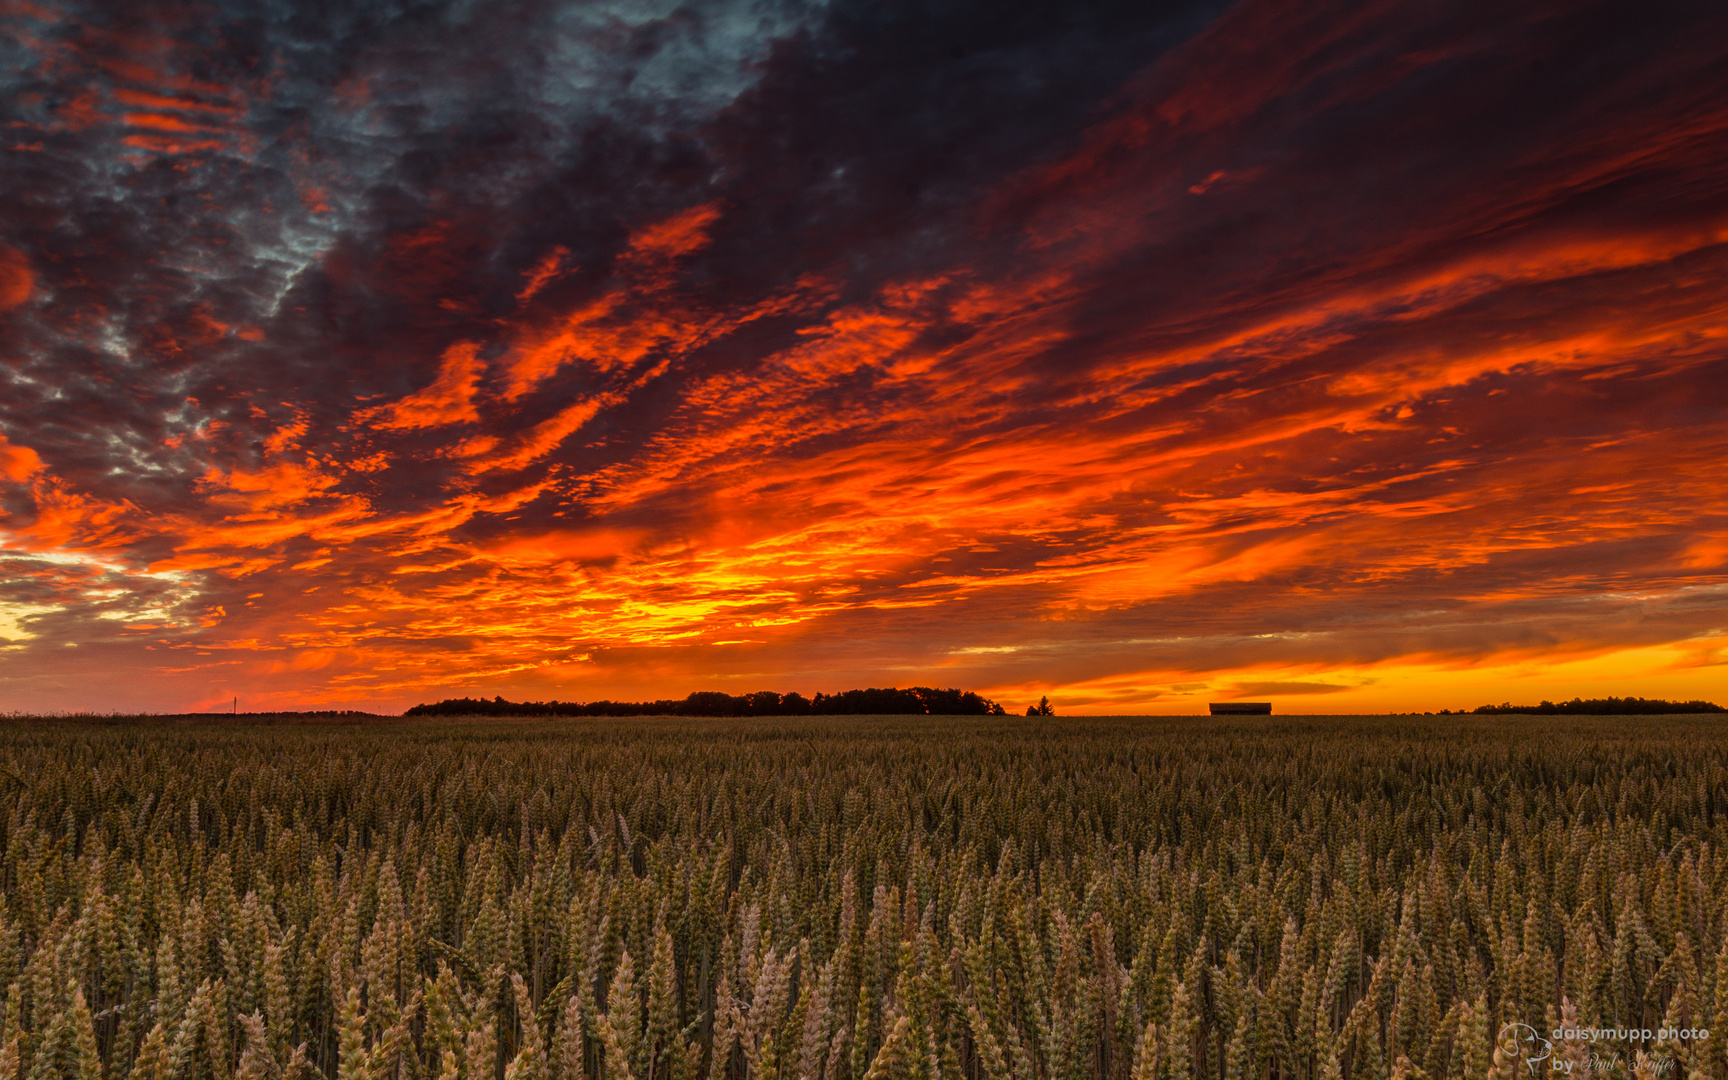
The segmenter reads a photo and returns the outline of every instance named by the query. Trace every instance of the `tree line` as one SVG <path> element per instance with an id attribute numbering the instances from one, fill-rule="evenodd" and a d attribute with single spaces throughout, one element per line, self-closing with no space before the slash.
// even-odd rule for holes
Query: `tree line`
<path id="1" fill-rule="evenodd" d="M 973 692 L 952 688 L 911 687 L 854 689 L 830 695 L 819 692 L 809 699 L 798 693 L 757 692 L 739 695 L 711 691 L 693 692 L 683 699 L 665 699 L 643 702 L 594 701 L 588 702 L 512 702 L 496 696 L 492 699 L 456 698 L 412 706 L 404 716 L 645 716 L 728 717 L 838 715 L 1007 715 L 1002 706 Z"/>
<path id="2" fill-rule="evenodd" d="M 1539 715 L 1649 715 L 1715 713 L 1728 712 L 1723 706 L 1702 700 L 1695 700 L 1682 702 L 1634 697 L 1621 698 L 1613 697 L 1586 700 L 1575 697 L 1569 701 L 1555 703 L 1544 699 L 1536 706 L 1503 704 L 1479 706 L 1472 712 L 1483 715 L 1508 714 Z"/>

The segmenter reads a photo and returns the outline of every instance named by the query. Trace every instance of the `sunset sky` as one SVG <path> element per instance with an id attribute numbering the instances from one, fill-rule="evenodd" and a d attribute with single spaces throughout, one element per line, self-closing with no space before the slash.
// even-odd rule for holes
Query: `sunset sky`
<path id="1" fill-rule="evenodd" d="M 580 701 L 924 684 L 974 689 L 1018 712 L 1046 693 L 1061 713 L 1192 713 L 1219 699 L 1271 700 L 1279 712 L 1386 712 L 1577 696 L 1728 697 L 1728 4 L 1481 0 L 1068 2 L 686 0 L 99 3 L 0 1 L 0 710 L 399 709 L 453 695 Z"/>

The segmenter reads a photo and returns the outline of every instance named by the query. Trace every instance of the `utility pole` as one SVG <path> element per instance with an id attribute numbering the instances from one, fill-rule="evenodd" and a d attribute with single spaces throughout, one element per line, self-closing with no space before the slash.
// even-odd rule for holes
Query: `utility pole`
<path id="1" fill-rule="evenodd" d="M 233 700 L 232 715 L 237 715 L 237 695 Z"/>

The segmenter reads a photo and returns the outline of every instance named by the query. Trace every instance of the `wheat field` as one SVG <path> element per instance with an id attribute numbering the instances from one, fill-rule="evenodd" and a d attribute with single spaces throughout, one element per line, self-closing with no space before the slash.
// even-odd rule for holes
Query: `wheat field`
<path id="1" fill-rule="evenodd" d="M 1724 1077 L 1723 1042 L 1697 1033 L 1728 1028 L 1728 764 L 1721 720 L 1694 717 L 1042 719 L 930 717 L 196 726 L 12 720 L 1 735 L 0 1080 L 891 1080 L 1316 1080 L 1526 1076 L 1563 1067 L 1649 1076 Z M 1535 1063 L 1499 1037 L 1506 1024 L 1661 1030 L 1654 1040 L 1559 1041 Z"/>

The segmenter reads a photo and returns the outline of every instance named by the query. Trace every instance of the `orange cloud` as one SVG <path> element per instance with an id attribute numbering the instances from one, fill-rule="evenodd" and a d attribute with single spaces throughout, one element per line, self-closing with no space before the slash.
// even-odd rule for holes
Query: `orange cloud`
<path id="1" fill-rule="evenodd" d="M 29 300 L 34 288 L 34 278 L 28 261 L 22 253 L 4 245 L 0 245 L 0 312 L 19 307 Z"/>
<path id="2" fill-rule="evenodd" d="M 477 343 L 459 341 L 446 349 L 442 357 L 438 374 L 430 385 L 389 405 L 363 410 L 355 414 L 355 419 L 388 430 L 411 430 L 471 421 L 479 418 L 474 402 L 475 393 L 484 370 L 484 363 L 479 357 Z"/>
<path id="3" fill-rule="evenodd" d="M 12 444 L 0 433 L 0 476 L 15 482 L 24 482 L 42 468 L 42 463 L 38 454 L 31 448 Z"/>
<path id="4" fill-rule="evenodd" d="M 631 258 L 646 261 L 669 260 L 687 256 L 699 250 L 709 242 L 708 229 L 720 216 L 721 210 L 717 203 L 708 203 L 690 208 L 662 221 L 638 230 L 631 238 L 629 248 Z"/>

